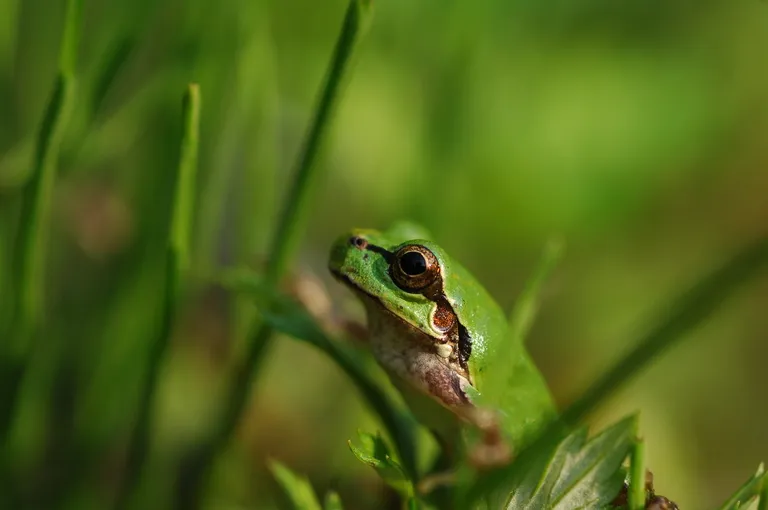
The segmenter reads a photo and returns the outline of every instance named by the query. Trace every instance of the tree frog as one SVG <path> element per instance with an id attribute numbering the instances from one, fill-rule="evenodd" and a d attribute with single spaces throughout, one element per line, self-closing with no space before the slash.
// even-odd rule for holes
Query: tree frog
<path id="1" fill-rule="evenodd" d="M 519 338 L 510 338 L 506 317 L 501 308 L 474 277 L 432 240 L 424 230 L 412 224 L 400 223 L 385 231 L 358 229 L 341 236 L 332 247 L 328 266 L 333 275 L 353 290 L 363 303 L 367 314 L 369 347 L 418 419 L 435 432 L 450 451 L 456 444 L 461 422 L 470 423 L 482 432 L 482 439 L 470 455 L 479 465 L 498 465 L 509 459 L 510 449 L 528 441 L 544 422 L 555 417 L 555 407 L 550 392 Z"/>

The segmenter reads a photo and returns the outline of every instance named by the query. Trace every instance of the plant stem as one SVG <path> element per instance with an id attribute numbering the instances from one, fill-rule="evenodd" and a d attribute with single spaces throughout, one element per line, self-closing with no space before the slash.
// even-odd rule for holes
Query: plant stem
<path id="1" fill-rule="evenodd" d="M 600 378 L 574 403 L 563 413 L 563 421 L 568 424 L 576 424 L 647 366 L 658 355 L 681 341 L 687 333 L 711 315 L 740 284 L 744 283 L 760 269 L 768 263 L 768 238 L 764 238 L 746 248 L 723 266 L 680 297 L 670 306 L 667 315 L 622 359 Z"/>
<path id="2" fill-rule="evenodd" d="M 3 347 L 0 379 L 5 393 L 0 413 L 0 443 L 4 443 L 11 424 L 20 382 L 24 372 L 25 360 L 34 346 L 33 339 L 40 320 L 42 304 L 46 243 L 48 235 L 51 198 L 55 180 L 61 139 L 73 104 L 76 82 L 75 74 L 82 7 L 82 0 L 68 0 L 67 5 L 56 79 L 38 133 L 30 177 L 23 188 L 18 232 L 14 246 L 13 259 L 15 283 L 14 302 L 10 324 L 2 325 L 2 337 L 8 340 Z"/>
<path id="3" fill-rule="evenodd" d="M 645 448 L 644 441 L 637 439 L 633 445 L 630 470 L 629 503 L 630 510 L 644 510 L 646 501 L 645 472 Z"/>
<path id="4" fill-rule="evenodd" d="M 126 508 L 137 485 L 149 450 L 150 434 L 153 421 L 153 410 L 161 368 L 172 334 L 181 291 L 181 282 L 189 266 L 190 257 L 191 229 L 196 182 L 199 132 L 200 94 L 198 84 L 190 84 L 184 96 L 182 108 L 183 130 L 176 178 L 170 236 L 166 256 L 166 279 L 164 288 L 163 315 L 158 334 L 148 353 L 146 380 L 142 389 L 139 402 L 138 413 L 128 448 L 125 473 L 117 496 L 115 508 L 119 509 Z"/>
<path id="5" fill-rule="evenodd" d="M 297 163 L 295 177 L 290 189 L 273 238 L 265 279 L 268 286 L 276 286 L 282 278 L 293 257 L 306 224 L 311 192 L 318 175 L 316 159 L 338 98 L 339 92 L 354 50 L 370 19 L 371 9 L 370 0 L 351 0 L 347 8 L 341 31 L 336 43 L 324 86 Z M 210 439 L 197 451 L 180 477 L 177 498 L 177 509 L 197 508 L 209 473 L 218 453 L 226 444 L 239 422 L 261 361 L 271 344 L 273 329 L 262 321 L 252 326 L 248 341 L 248 351 L 242 364 L 236 368 L 227 402 Z"/>

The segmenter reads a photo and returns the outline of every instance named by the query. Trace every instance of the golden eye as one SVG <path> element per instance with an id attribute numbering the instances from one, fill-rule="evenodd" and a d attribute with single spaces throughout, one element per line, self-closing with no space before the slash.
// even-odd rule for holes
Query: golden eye
<path id="1" fill-rule="evenodd" d="M 391 267 L 391 271 L 393 279 L 398 286 L 404 290 L 410 292 L 418 292 L 424 289 L 436 281 L 440 274 L 440 267 L 436 257 L 431 251 L 424 247 L 419 245 L 409 245 L 402 248 L 395 253 L 394 262 Z"/>

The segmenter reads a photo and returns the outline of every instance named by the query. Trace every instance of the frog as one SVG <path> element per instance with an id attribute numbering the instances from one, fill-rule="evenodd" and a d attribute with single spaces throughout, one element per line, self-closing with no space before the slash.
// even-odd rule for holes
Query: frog
<path id="1" fill-rule="evenodd" d="M 511 461 L 515 451 L 532 440 L 545 424 L 556 417 L 556 408 L 551 392 L 520 338 L 514 338 L 502 308 L 472 274 L 435 242 L 425 229 L 409 222 L 399 222 L 385 230 L 358 228 L 341 235 L 332 245 L 328 266 L 333 276 L 353 291 L 364 307 L 367 321 L 367 340 L 370 350 L 417 419 L 432 430 L 445 449 L 458 456 L 468 438 L 467 430 L 480 431 L 479 438 L 468 453 L 471 462 L 478 468 L 498 467 Z"/>

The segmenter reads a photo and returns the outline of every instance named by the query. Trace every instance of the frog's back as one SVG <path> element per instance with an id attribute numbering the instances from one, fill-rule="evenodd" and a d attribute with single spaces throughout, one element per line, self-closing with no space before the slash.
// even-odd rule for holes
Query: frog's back
<path id="1" fill-rule="evenodd" d="M 506 315 L 497 303 L 464 267 L 454 261 L 449 261 L 444 276 L 447 296 L 461 296 L 453 299 L 452 304 L 461 324 L 466 328 L 471 341 L 471 374 L 473 385 L 479 393 L 476 404 L 481 407 L 492 407 L 502 414 L 504 428 L 517 446 L 526 441 L 540 428 L 541 424 L 555 416 L 555 405 L 545 381 L 526 350 L 521 338 L 514 338 L 509 328 Z"/>

